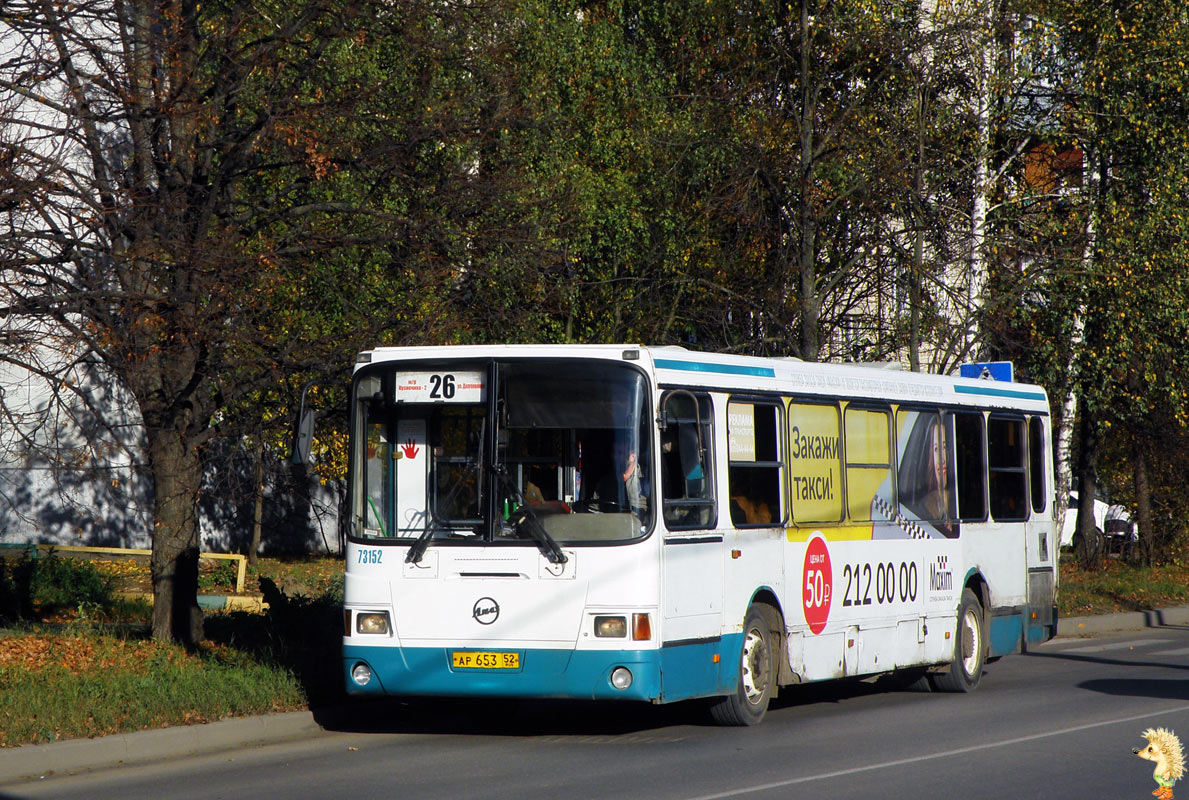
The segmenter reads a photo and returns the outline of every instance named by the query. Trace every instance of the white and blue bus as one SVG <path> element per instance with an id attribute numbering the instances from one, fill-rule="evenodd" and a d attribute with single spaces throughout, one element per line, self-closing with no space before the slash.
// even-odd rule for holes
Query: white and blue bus
<path id="1" fill-rule="evenodd" d="M 723 724 L 755 724 L 781 685 L 907 670 L 926 674 L 935 688 L 966 692 L 977 687 L 987 660 L 1045 641 L 1055 634 L 1056 549 L 1049 408 L 1044 390 L 1033 385 L 936 376 L 867 367 L 699 353 L 673 347 L 508 345 L 374 349 L 359 356 L 353 379 L 343 655 L 346 685 L 352 694 L 622 699 L 660 703 L 709 697 L 714 718 Z"/>

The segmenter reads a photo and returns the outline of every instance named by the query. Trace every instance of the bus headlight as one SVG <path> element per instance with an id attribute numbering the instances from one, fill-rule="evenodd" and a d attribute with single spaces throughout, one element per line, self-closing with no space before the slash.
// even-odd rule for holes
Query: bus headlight
<path id="1" fill-rule="evenodd" d="M 372 672 L 370 668 L 367 664 L 360 662 L 353 667 L 351 675 L 352 679 L 358 686 L 363 687 L 367 686 L 370 682 L 372 677 Z"/>
<path id="2" fill-rule="evenodd" d="M 626 616 L 595 616 L 594 621 L 594 631 L 596 637 L 605 638 L 624 638 L 627 634 Z"/>
<path id="3" fill-rule="evenodd" d="M 388 613 L 386 612 L 360 612 L 356 613 L 356 631 L 361 634 L 388 634 L 390 629 Z"/>
<path id="4" fill-rule="evenodd" d="M 630 670 L 623 666 L 614 668 L 611 674 L 610 679 L 612 686 L 619 690 L 625 690 L 630 687 L 633 681 L 633 676 Z"/>

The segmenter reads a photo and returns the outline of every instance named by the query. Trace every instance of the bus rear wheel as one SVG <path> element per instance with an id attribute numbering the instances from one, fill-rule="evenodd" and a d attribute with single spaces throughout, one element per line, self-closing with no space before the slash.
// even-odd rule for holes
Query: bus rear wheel
<path id="1" fill-rule="evenodd" d="M 934 690 L 952 692 L 971 692 L 978 686 L 986 662 L 987 640 L 982 605 L 972 590 L 967 588 L 963 590 L 957 618 L 954 656 L 948 672 L 930 675 L 930 683 Z"/>
<path id="2" fill-rule="evenodd" d="M 753 606 L 748 610 L 744 623 L 744 636 L 738 667 L 739 671 L 737 685 L 734 692 L 715 701 L 710 710 L 712 718 L 720 725 L 748 726 L 757 724 L 763 719 L 770 701 L 776 690 L 779 648 L 773 622 L 776 613 L 768 611 L 766 606 Z"/>

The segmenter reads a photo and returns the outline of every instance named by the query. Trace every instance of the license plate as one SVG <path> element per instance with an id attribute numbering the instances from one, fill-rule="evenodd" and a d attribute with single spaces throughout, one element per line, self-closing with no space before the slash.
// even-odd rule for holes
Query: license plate
<path id="1" fill-rule="evenodd" d="M 519 653 L 513 652 L 491 652 L 453 651 L 452 656 L 452 666 L 456 668 L 479 669 L 516 669 L 520 668 Z"/>

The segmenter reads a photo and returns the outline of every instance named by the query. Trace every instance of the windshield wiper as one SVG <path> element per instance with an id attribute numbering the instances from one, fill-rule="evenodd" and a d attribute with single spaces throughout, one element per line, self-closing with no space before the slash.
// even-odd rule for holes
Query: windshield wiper
<path id="1" fill-rule="evenodd" d="M 523 521 L 530 523 L 527 527 L 530 533 L 537 542 L 542 554 L 553 564 L 565 564 L 569 559 L 545 528 L 536 513 L 527 505 L 522 505 L 517 513 L 523 512 Z"/>
<path id="2" fill-rule="evenodd" d="M 405 562 L 415 564 L 421 560 L 435 532 L 435 528 L 428 514 L 426 514 L 426 523 L 424 529 L 415 541 L 410 547 L 406 555 Z"/>
<path id="3" fill-rule="evenodd" d="M 506 471 L 502 466 L 494 467 L 496 473 L 504 487 L 512 495 L 519 505 L 516 513 L 521 515 L 521 519 L 531 536 L 536 541 L 541 552 L 552 564 L 563 564 L 567 562 L 568 558 L 545 528 L 537 515 L 526 501 L 522 493 L 516 485 L 509 477 Z"/>

